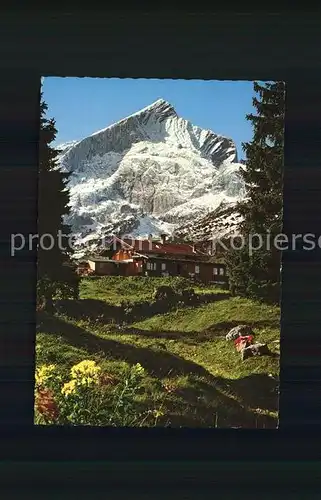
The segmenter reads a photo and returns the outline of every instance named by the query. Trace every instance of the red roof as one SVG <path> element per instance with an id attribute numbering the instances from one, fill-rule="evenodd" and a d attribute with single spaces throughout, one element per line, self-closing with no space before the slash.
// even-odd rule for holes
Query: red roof
<path id="1" fill-rule="evenodd" d="M 162 243 L 157 241 L 143 240 L 136 240 L 115 238 L 117 242 L 124 247 L 125 249 L 127 245 L 133 248 L 136 252 L 141 253 L 170 254 L 185 255 L 189 255 L 194 256 L 201 253 L 193 250 L 193 246 L 188 244 L 182 244 L 167 242 Z"/>

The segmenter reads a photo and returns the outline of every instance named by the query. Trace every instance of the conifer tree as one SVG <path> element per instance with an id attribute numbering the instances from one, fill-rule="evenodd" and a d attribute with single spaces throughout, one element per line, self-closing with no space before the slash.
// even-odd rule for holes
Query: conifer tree
<path id="1" fill-rule="evenodd" d="M 71 296 L 75 298 L 78 297 L 78 279 L 71 261 L 70 227 L 63 223 L 63 217 L 69 213 L 69 192 L 67 188 L 68 174 L 61 172 L 57 163 L 58 151 L 50 145 L 55 139 L 57 132 L 54 119 L 46 119 L 47 104 L 43 100 L 41 94 L 40 115 L 38 196 L 38 244 L 37 267 L 38 274 L 37 287 L 37 306 L 48 310 L 52 310 L 52 300 L 55 296 L 66 297 Z"/>
<path id="2" fill-rule="evenodd" d="M 258 250 L 253 250 L 253 255 L 249 254 L 248 244 L 241 250 L 231 250 L 227 256 L 227 263 L 232 291 L 236 294 L 258 297 L 275 301 L 279 300 L 280 286 L 280 251 L 273 246 L 273 238 L 282 231 L 283 147 L 285 96 L 285 87 L 283 82 L 266 83 L 262 85 L 254 81 L 254 90 L 256 95 L 253 99 L 253 104 L 257 114 L 248 114 L 245 118 L 253 123 L 253 141 L 242 144 L 246 157 L 245 165 L 241 170 L 246 189 L 246 198 L 237 204 L 237 210 L 243 218 L 240 228 L 240 232 L 245 241 L 249 242 L 249 235 L 259 234 L 263 236 L 264 246 Z M 268 234 L 270 245 L 266 245 Z"/>

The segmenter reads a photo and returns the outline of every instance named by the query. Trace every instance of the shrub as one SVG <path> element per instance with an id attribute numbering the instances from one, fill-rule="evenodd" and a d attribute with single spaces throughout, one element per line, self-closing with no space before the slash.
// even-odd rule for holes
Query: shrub
<path id="1" fill-rule="evenodd" d="M 175 290 L 170 286 L 164 285 L 156 287 L 153 294 L 153 299 L 156 300 L 170 300 L 176 295 Z"/>
<path id="2" fill-rule="evenodd" d="M 198 298 L 198 297 L 193 288 L 186 288 L 181 291 L 181 295 L 184 303 L 189 303 L 196 302 Z"/>

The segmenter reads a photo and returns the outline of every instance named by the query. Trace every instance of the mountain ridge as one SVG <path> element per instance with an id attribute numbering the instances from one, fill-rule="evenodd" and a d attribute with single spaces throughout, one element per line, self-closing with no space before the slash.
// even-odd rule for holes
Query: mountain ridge
<path id="1" fill-rule="evenodd" d="M 244 185 L 239 175 L 240 165 L 237 161 L 236 146 L 231 139 L 201 128 L 178 116 L 173 106 L 164 99 L 159 99 L 139 111 L 79 141 L 65 143 L 59 156 L 61 170 L 70 172 L 69 184 L 71 200 L 71 212 L 66 221 L 71 225 L 80 247 L 105 235 L 129 233 L 133 236 L 143 236 L 143 232 L 172 234 L 178 226 L 207 214 L 225 202 L 232 203 L 243 196 Z"/>

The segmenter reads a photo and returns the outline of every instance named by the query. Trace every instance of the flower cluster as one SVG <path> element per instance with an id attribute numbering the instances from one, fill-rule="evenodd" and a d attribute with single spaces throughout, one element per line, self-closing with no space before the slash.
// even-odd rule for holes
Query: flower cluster
<path id="1" fill-rule="evenodd" d="M 145 374 L 145 370 L 140 363 L 136 363 L 138 364 L 133 365 L 131 369 L 131 374 L 134 376 L 140 377 L 144 375 Z"/>
<path id="2" fill-rule="evenodd" d="M 144 425 L 148 422 L 156 425 L 157 420 L 164 415 L 160 408 L 143 411 L 140 402 L 140 398 L 142 391 L 141 381 L 145 374 L 145 370 L 140 363 L 128 366 L 120 376 L 112 375 L 103 370 L 95 361 L 86 359 L 71 367 L 67 381 L 65 377 L 65 371 L 60 371 L 56 365 L 52 364 L 39 366 L 36 370 L 35 403 L 35 418 L 38 423 L 52 424 L 54 423 L 79 425 L 109 425 L 118 426 Z"/>
<path id="3" fill-rule="evenodd" d="M 77 381 L 74 379 L 73 379 L 68 382 L 65 383 L 61 390 L 61 392 L 64 396 L 68 396 L 76 392 L 77 386 Z"/>
<path id="4" fill-rule="evenodd" d="M 36 369 L 35 379 L 36 385 L 36 387 L 42 387 L 46 386 L 46 385 L 50 379 L 52 379 L 55 374 L 56 369 L 56 365 L 52 364 L 48 365 L 44 365 Z"/>
<path id="5" fill-rule="evenodd" d="M 80 386 L 85 387 L 90 387 L 98 383 L 99 383 L 99 379 L 101 368 L 97 366 L 95 361 L 88 360 L 84 360 L 71 368 L 71 380 L 65 383 L 61 391 L 64 396 L 68 396 L 75 393 Z"/>
<path id="6" fill-rule="evenodd" d="M 71 376 L 74 380 L 75 379 L 82 376 L 96 378 L 97 380 L 98 375 L 101 370 L 101 368 L 97 365 L 95 361 L 89 360 L 84 360 L 76 365 L 74 365 L 71 369 Z"/>

